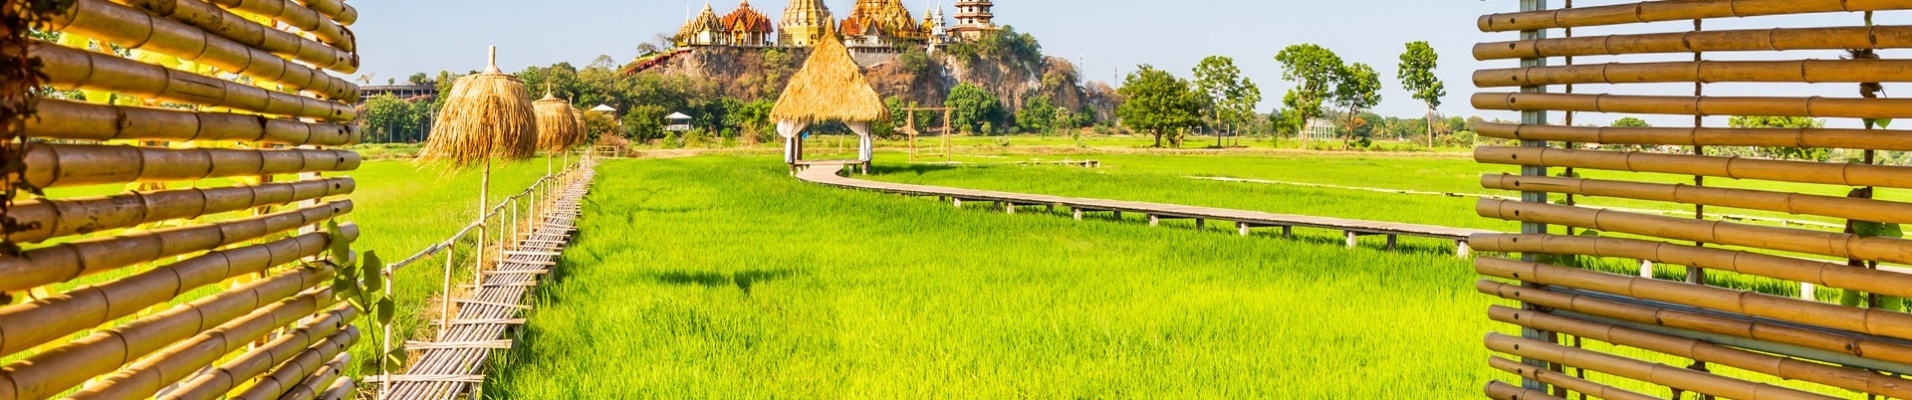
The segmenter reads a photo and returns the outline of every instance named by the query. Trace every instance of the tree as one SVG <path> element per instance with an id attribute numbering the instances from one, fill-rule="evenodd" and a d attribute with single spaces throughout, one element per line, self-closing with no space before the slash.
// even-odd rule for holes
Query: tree
<path id="1" fill-rule="evenodd" d="M 1234 63 L 1232 58 L 1221 56 L 1209 56 L 1195 67 L 1196 85 L 1207 98 L 1209 105 L 1209 115 L 1215 123 L 1229 125 L 1231 133 L 1236 125 L 1252 115 L 1262 99 L 1259 88 L 1250 80 L 1241 76 L 1241 71 Z M 1222 135 L 1218 134 L 1217 139 L 1220 147 Z"/>
<path id="2" fill-rule="evenodd" d="M 998 126 L 1004 112 L 1001 103 L 994 94 L 977 86 L 967 83 L 963 83 L 952 89 L 945 102 L 945 106 L 953 108 L 951 119 L 954 126 L 967 131 L 986 134 L 990 133 L 983 129 L 986 124 L 991 127 Z"/>
<path id="3" fill-rule="evenodd" d="M 1408 42 L 1405 52 L 1400 57 L 1397 76 L 1406 90 L 1410 92 L 1412 98 L 1423 101 L 1427 108 L 1427 118 L 1431 119 L 1441 104 L 1445 93 L 1444 84 L 1434 72 L 1438 65 L 1438 55 L 1428 42 L 1424 41 Z M 1435 134 L 1432 123 L 1428 123 L 1428 147 L 1434 147 Z"/>
<path id="4" fill-rule="evenodd" d="M 402 142 L 411 139 L 419 138 L 429 114 L 427 105 L 417 104 L 388 95 L 369 97 L 364 104 L 365 110 L 360 115 L 360 126 L 366 138 L 363 142 L 374 143 Z"/>
<path id="5" fill-rule="evenodd" d="M 1345 117 L 1348 123 L 1344 125 L 1344 148 L 1349 148 L 1353 139 L 1361 111 L 1374 107 L 1381 101 L 1380 91 L 1381 87 L 1380 78 L 1371 67 L 1363 63 L 1355 63 L 1341 70 L 1336 76 L 1334 96 L 1335 104 L 1346 109 Z"/>
<path id="6" fill-rule="evenodd" d="M 408 83 L 415 85 L 421 85 L 431 83 L 428 74 L 422 73 L 416 73 L 407 78 Z"/>
<path id="7" fill-rule="evenodd" d="M 1823 121 L 1808 117 L 1748 116 L 1737 116 L 1729 118 L 1729 126 L 1733 128 L 1754 128 L 1787 129 L 1818 128 L 1823 127 Z M 1780 147 L 1759 147 L 1755 150 L 1759 156 L 1777 159 L 1793 159 L 1817 161 L 1828 161 L 1831 157 L 1830 149 L 1823 148 Z"/>
<path id="8" fill-rule="evenodd" d="M 1148 65 L 1141 65 L 1138 70 L 1128 75 L 1118 92 L 1128 99 L 1116 111 L 1123 125 L 1135 131 L 1148 132 L 1155 137 L 1155 147 L 1163 147 L 1163 134 L 1201 125 L 1200 113 L 1205 104 L 1203 96 L 1192 88 L 1188 82 L 1171 74 Z"/>
<path id="9" fill-rule="evenodd" d="M 1286 117 L 1291 125 L 1298 121 L 1295 131 L 1303 135 L 1305 148 L 1308 135 L 1300 131 L 1307 121 L 1322 116 L 1321 106 L 1331 95 L 1336 76 L 1344 69 L 1342 59 L 1332 51 L 1314 44 L 1300 44 L 1287 47 L 1276 55 L 1275 59 L 1283 65 L 1283 78 L 1297 84 L 1284 98 L 1285 114 L 1293 114 Z"/>
<path id="10" fill-rule="evenodd" d="M 1610 125 L 1611 127 L 1622 128 L 1644 128 L 1652 126 L 1645 121 L 1635 117 L 1624 117 L 1614 121 Z"/>
<path id="11" fill-rule="evenodd" d="M 1053 132 L 1058 124 L 1065 121 L 1058 121 L 1057 116 L 1061 109 L 1054 106 L 1051 100 L 1046 96 L 1037 95 L 1025 100 L 1024 106 L 1016 112 L 1016 124 L 1031 132 L 1049 133 Z"/>

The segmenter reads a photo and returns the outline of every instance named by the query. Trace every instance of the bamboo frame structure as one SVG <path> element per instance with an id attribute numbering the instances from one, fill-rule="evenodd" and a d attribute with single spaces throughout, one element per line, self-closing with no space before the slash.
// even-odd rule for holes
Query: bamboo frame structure
<path id="1" fill-rule="evenodd" d="M 220 24 L 228 22 L 232 23 L 247 22 L 221 7 L 238 10 L 252 14 L 267 17 L 310 34 L 319 42 L 345 52 L 356 52 L 356 39 L 351 31 L 311 9 L 284 1 L 204 0 L 110 0 L 117 3 L 128 5 L 194 25 L 210 31 L 229 29 Z"/>
<path id="2" fill-rule="evenodd" d="M 1532 177 L 1504 174 L 1482 176 L 1482 187 L 1491 189 L 1542 192 L 1690 204 L 1813 215 L 1855 220 L 1905 224 L 1912 223 L 1912 204 L 1861 198 L 1826 196 L 1759 190 L 1696 186 L 1683 184 L 1642 183 L 1623 181 L 1552 177 Z"/>
<path id="3" fill-rule="evenodd" d="M 267 335 L 278 329 L 320 312 L 338 301 L 330 292 L 317 296 L 303 296 L 262 307 L 245 316 L 225 323 L 180 342 L 163 351 L 122 368 L 117 373 L 92 382 L 68 397 L 75 400 L 149 398 L 163 389 L 218 361 L 228 354 L 248 347 L 254 341 L 265 339 Z"/>
<path id="4" fill-rule="evenodd" d="M 1524 58 L 1644 54 L 1810 50 L 1887 49 L 1912 48 L 1912 26 L 1875 26 L 1867 27 L 1792 28 L 1703 31 L 1522 40 L 1477 44 L 1473 49 L 1474 58 L 1481 61 Z"/>
<path id="5" fill-rule="evenodd" d="M 1912 9 L 1912 1 L 1898 0 L 1702 0 L 1698 1 L 1646 1 L 1637 3 L 1565 9 L 1493 14 L 1480 17 L 1477 24 L 1481 32 L 1509 32 L 1514 31 L 1614 25 L 1657 22 L 1799 14 Z"/>
<path id="6" fill-rule="evenodd" d="M 1767 384 L 1750 382 L 1680 367 L 1637 360 L 1496 333 L 1489 333 L 1485 341 L 1488 348 L 1498 352 L 1563 364 L 1631 379 L 1723 397 L 1754 400 L 1767 399 L 1813 399 L 1834 400 L 1838 398 Z"/>
<path id="7" fill-rule="evenodd" d="M 1675 337 L 1610 325 L 1495 305 L 1490 308 L 1489 316 L 1496 321 L 1569 334 L 1599 341 L 1733 367 L 1790 380 L 1800 380 L 1862 392 L 1880 394 L 1900 398 L 1912 398 L 1912 380 L 1853 369 L 1775 356 L 1713 344 L 1701 340 Z M 1603 398 L 1611 397 L 1586 390 L 1574 389 Z"/>
<path id="8" fill-rule="evenodd" d="M 1560 373 L 1503 358 L 1490 356 L 1489 365 L 1494 368 L 1529 379 L 1536 380 L 1603 399 L 1620 400 L 1664 400 L 1662 399 L 1601 384 Z"/>
<path id="9" fill-rule="evenodd" d="M 139 47 L 149 43 L 158 44 L 170 49 L 182 49 L 211 42 L 213 37 L 223 38 L 242 47 L 260 50 L 326 69 L 347 73 L 357 72 L 358 58 L 351 52 L 309 40 L 294 34 L 255 23 L 216 7 L 176 7 L 170 10 L 178 18 L 192 18 L 196 23 L 189 23 L 105 0 L 76 0 L 67 13 L 54 17 L 49 26 L 51 30 L 86 32 L 85 36 L 116 40 L 129 40 L 128 47 Z M 200 53 L 186 52 L 177 56 L 191 56 Z"/>
<path id="10" fill-rule="evenodd" d="M 1486 396 L 1491 399 L 1498 400 L 1566 400 L 1546 393 L 1546 392 L 1514 386 L 1495 381 L 1497 382 L 1491 382 L 1484 388 Z"/>
<path id="11" fill-rule="evenodd" d="M 277 399 L 314 372 L 322 368 L 326 360 L 331 360 L 358 342 L 361 336 L 356 326 L 349 326 L 319 345 L 302 352 L 261 378 L 246 390 L 237 395 L 227 398 L 231 400 L 266 400 Z"/>
<path id="12" fill-rule="evenodd" d="M 0 400 L 37 399 L 60 393 L 95 376 L 111 372 L 135 360 L 160 350 L 171 344 L 251 313 L 273 302 L 289 298 L 295 302 L 333 296 L 329 287 L 305 291 L 308 287 L 323 286 L 334 276 L 330 267 L 290 271 L 202 299 L 108 330 L 99 332 L 40 353 L 0 370 L 0 380 L 12 382 L 13 390 L 0 390 Z"/>
<path id="13" fill-rule="evenodd" d="M 216 178 L 275 175 L 356 170 L 361 161 L 356 152 L 339 150 L 290 149 L 284 150 L 224 149 L 208 148 L 178 149 L 107 145 L 81 145 L 29 144 L 23 158 L 28 164 L 23 179 L 30 184 L 43 188 L 145 182 L 189 181 Z"/>
<path id="14" fill-rule="evenodd" d="M 159 66 L 111 55 L 70 48 L 44 42 L 34 42 L 29 45 L 29 54 L 42 60 L 48 77 L 47 84 L 61 90 L 91 89 L 115 92 L 143 98 L 254 112 L 333 121 L 349 121 L 357 116 L 350 105 L 286 93 L 269 91 L 261 88 Z"/>
<path id="15" fill-rule="evenodd" d="M 1655 127 L 1637 128 L 1530 125 L 1484 122 L 1473 126 L 1482 136 L 1506 139 L 1610 144 L 1706 146 L 1744 146 L 1865 149 L 1912 151 L 1912 137 L 1880 130 L 1825 128 L 1674 128 Z"/>
<path id="16" fill-rule="evenodd" d="M 1724 289 L 1701 285 L 1621 275 L 1529 262 L 1524 262 L 1491 257 L 1482 257 L 1475 260 L 1475 271 L 1483 275 L 1517 280 L 1536 284 L 1565 287 L 1626 296 L 1633 298 L 1732 312 L 1739 314 L 1903 339 L 1912 339 L 1912 315 L 1875 308 L 1859 308 L 1762 294 L 1755 292 Z"/>
<path id="17" fill-rule="evenodd" d="M 216 223 L 142 232 L 127 235 L 70 242 L 26 251 L 23 257 L 0 257 L 0 276 L 9 276 L 8 280 L 0 281 L 0 291 L 17 291 L 65 281 L 161 258 L 215 249 L 318 223 L 351 212 L 351 200 L 341 200 L 302 209 Z"/>
<path id="18" fill-rule="evenodd" d="M 1477 203 L 1477 213 L 1483 217 L 1560 225 L 1614 232 L 1732 246 L 1741 246 L 1843 258 L 1912 264 L 1912 253 L 1904 250 L 1912 245 L 1912 240 L 1880 237 L 1861 237 L 1851 234 L 1753 225 L 1607 211 L 1565 206 L 1484 199 Z"/>
<path id="19" fill-rule="evenodd" d="M 1771 160 L 1731 157 L 1556 149 L 1541 149 L 1487 146 L 1475 149 L 1475 158 L 1479 163 L 1536 166 L 1541 165 L 1615 171 L 1662 173 L 1670 174 L 1848 186 L 1867 186 L 1901 188 L 1912 188 L 1912 168 L 1878 165 Z"/>
<path id="20" fill-rule="evenodd" d="M 162 397 L 168 399 L 210 400 L 219 398 L 239 386 L 310 349 L 323 353 L 334 347 L 347 347 L 348 337 L 353 334 L 346 330 L 359 315 L 357 308 L 348 305 L 340 305 L 327 314 L 277 338 L 266 344 L 222 364 L 218 367 L 207 370 L 182 383 Z"/>
<path id="21" fill-rule="evenodd" d="M 342 0 L 292 0 L 297 4 L 312 9 L 342 25 L 349 26 L 355 23 L 358 17 L 358 13 L 356 9 Z M 248 3 L 257 2 L 269 3 L 273 0 L 237 0 Z M 234 0 L 217 0 L 230 2 Z"/>
<path id="22" fill-rule="evenodd" d="M 1472 103 L 1477 109 L 1523 111 L 1542 110 L 1639 114 L 1684 115 L 1759 115 L 1828 118 L 1901 118 L 1912 117 L 1912 99 L 1868 98 L 1778 97 L 1678 96 L 1656 96 L 1588 94 L 1502 93 L 1482 92 L 1472 96 Z"/>
<path id="23" fill-rule="evenodd" d="M 346 365 L 350 362 L 352 356 L 348 353 L 341 353 L 298 384 L 288 389 L 278 400 L 310 400 L 314 399 L 335 381 L 341 378 Z"/>
<path id="24" fill-rule="evenodd" d="M 18 243 L 35 243 L 58 237 L 126 228 L 163 221 L 197 218 L 208 215 L 290 203 L 352 193 L 356 187 L 353 178 L 330 178 L 326 179 L 215 188 L 169 190 L 75 199 L 23 201 L 14 205 L 8 215 L 29 228 L 8 232 L 6 239 Z"/>
<path id="25" fill-rule="evenodd" d="M 1477 87 L 1507 87 L 1574 84 L 1623 84 L 1704 82 L 1819 83 L 1912 82 L 1912 60 L 1793 60 L 1789 61 L 1716 61 L 1588 64 L 1567 66 L 1549 66 L 1479 70 L 1474 73 L 1473 79 Z"/>
<path id="26" fill-rule="evenodd" d="M 1765 341 L 1904 364 L 1912 360 L 1912 346 L 1875 337 L 1769 323 L 1738 317 L 1690 312 L 1661 307 L 1638 306 L 1573 294 L 1569 294 L 1482 279 L 1477 282 L 1476 288 L 1479 292 L 1532 305 L 1633 322 Z"/>
<path id="27" fill-rule="evenodd" d="M 1912 297 L 1912 274 L 1850 266 L 1843 263 L 1833 263 L 1715 248 L 1689 246 L 1672 243 L 1620 238 L 1550 235 L 1478 235 L 1468 241 L 1479 251 L 1494 252 L 1595 256 L 1643 260 L 1661 264 L 1683 265 L 1809 283 L 1824 286 L 1906 297 Z"/>
<path id="28" fill-rule="evenodd" d="M 37 105 L 37 117 L 28 119 L 21 134 L 33 138 L 101 141 L 114 140 L 177 141 L 240 141 L 291 145 L 344 146 L 358 143 L 361 137 L 360 129 L 353 124 L 313 123 L 255 115 L 215 112 L 193 112 L 172 109 L 95 104 L 42 98 Z"/>
<path id="29" fill-rule="evenodd" d="M 321 400 L 350 400 L 356 397 L 356 385 L 354 380 L 349 377 L 343 377 L 334 382 L 334 383 L 316 397 Z"/>
<path id="30" fill-rule="evenodd" d="M 324 233 L 312 233 L 270 243 L 214 252 L 96 286 L 84 287 L 32 302 L 0 308 L 0 355 L 15 353 L 127 316 L 169 300 L 176 295 L 237 277 L 264 272 L 271 268 L 323 253 L 331 243 Z M 340 228 L 348 240 L 357 237 L 357 226 L 347 225 Z"/>

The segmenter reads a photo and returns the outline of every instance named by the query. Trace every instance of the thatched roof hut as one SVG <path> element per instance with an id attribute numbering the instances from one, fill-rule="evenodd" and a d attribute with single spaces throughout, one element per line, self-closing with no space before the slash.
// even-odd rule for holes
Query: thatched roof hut
<path id="1" fill-rule="evenodd" d="M 888 111 L 882 99 L 873 88 L 858 66 L 848 50 L 834 34 L 827 34 L 814 49 L 806 64 L 790 80 L 771 113 L 770 118 L 777 121 L 791 121 L 806 124 L 829 120 L 849 122 L 863 122 L 888 120 Z"/>

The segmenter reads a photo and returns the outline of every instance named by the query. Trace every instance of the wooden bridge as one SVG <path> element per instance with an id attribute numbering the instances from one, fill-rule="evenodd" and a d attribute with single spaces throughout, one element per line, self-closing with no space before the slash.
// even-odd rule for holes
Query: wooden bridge
<path id="1" fill-rule="evenodd" d="M 1270 213 L 1253 211 L 1153 203 L 1002 192 L 869 181 L 842 177 L 842 165 L 818 164 L 800 171 L 796 177 L 805 181 L 843 188 L 868 190 L 912 196 L 934 196 L 960 207 L 964 201 L 992 202 L 1004 212 L 1014 214 L 1019 207 L 1044 207 L 1050 211 L 1059 206 L 1071 210 L 1075 219 L 1082 220 L 1087 212 L 1108 212 L 1118 218 L 1124 213 L 1146 215 L 1152 227 L 1167 219 L 1193 219 L 1198 229 L 1205 228 L 1208 221 L 1233 222 L 1241 236 L 1247 236 L 1254 228 L 1280 228 L 1284 237 L 1292 236 L 1292 228 L 1299 227 L 1342 231 L 1349 247 L 1356 247 L 1360 236 L 1387 236 L 1387 248 L 1393 249 L 1400 235 L 1454 241 L 1457 256 L 1466 257 L 1470 252 L 1467 242 L 1470 235 L 1497 232 L 1458 228 Z"/>

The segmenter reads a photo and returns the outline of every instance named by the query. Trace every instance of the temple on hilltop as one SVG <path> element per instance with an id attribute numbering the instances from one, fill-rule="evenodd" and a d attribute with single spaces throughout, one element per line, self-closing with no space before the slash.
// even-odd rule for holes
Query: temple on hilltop
<path id="1" fill-rule="evenodd" d="M 678 47 L 812 47 L 830 32 L 840 33 L 846 46 L 855 54 L 892 53 L 910 46 L 926 46 L 933 49 L 953 41 L 976 41 L 1001 29 L 993 24 L 992 2 L 984 0 L 961 0 L 957 2 L 956 26 L 947 25 L 942 7 L 930 7 L 920 21 L 898 0 L 858 0 L 847 17 L 838 22 L 822 0 L 791 0 L 784 11 L 781 24 L 774 24 L 745 0 L 733 11 L 720 17 L 709 3 L 680 29 L 674 39 Z"/>

